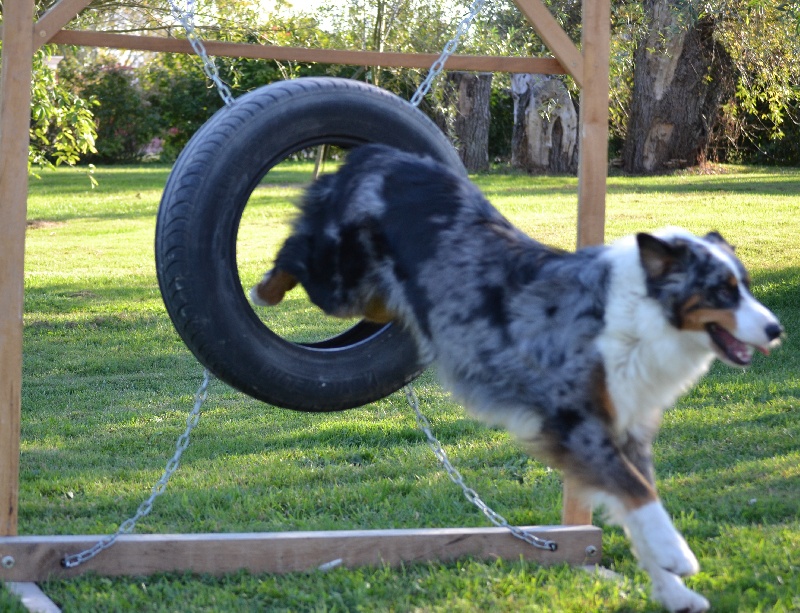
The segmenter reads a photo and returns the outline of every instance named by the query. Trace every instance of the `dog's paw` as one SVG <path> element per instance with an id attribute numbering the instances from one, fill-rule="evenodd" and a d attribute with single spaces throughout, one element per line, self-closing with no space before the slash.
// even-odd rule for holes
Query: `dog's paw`
<path id="1" fill-rule="evenodd" d="M 701 613 L 710 609 L 710 603 L 706 598 L 686 587 L 678 576 L 663 571 L 661 572 L 651 573 L 653 598 L 661 604 L 670 612 L 681 613 Z"/>
<path id="2" fill-rule="evenodd" d="M 649 571 L 659 568 L 679 576 L 688 576 L 696 574 L 699 570 L 699 563 L 683 538 L 675 529 L 662 505 L 658 502 L 653 502 L 629 513 L 624 522 L 642 567 Z"/>
<path id="3" fill-rule="evenodd" d="M 268 302 L 258 294 L 262 284 L 260 283 L 250 288 L 249 293 L 249 297 L 253 304 L 257 306 L 270 306 Z"/>
<path id="4" fill-rule="evenodd" d="M 287 291 L 291 290 L 298 284 L 298 280 L 291 274 L 278 268 L 274 268 L 266 273 L 260 282 L 249 290 L 249 296 L 253 303 L 258 306 L 274 306 L 282 301 Z"/>
<path id="5" fill-rule="evenodd" d="M 651 551 L 651 558 L 656 565 L 672 574 L 683 577 L 694 575 L 699 571 L 699 564 L 696 557 L 680 534 L 675 532 L 668 538 L 662 538 L 654 537 L 650 543 Z"/>

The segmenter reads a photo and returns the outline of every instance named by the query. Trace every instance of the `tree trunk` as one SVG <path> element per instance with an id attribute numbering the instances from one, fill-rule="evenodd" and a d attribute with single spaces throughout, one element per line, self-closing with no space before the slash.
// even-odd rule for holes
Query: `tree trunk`
<path id="1" fill-rule="evenodd" d="M 714 20 L 702 19 L 687 26 L 683 23 L 681 14 L 667 0 L 645 0 L 644 5 L 650 19 L 648 34 L 639 44 L 634 55 L 635 64 L 630 117 L 623 153 L 623 166 L 626 171 L 636 173 L 650 173 L 695 165 L 702 159 L 715 123 L 718 119 L 721 99 L 730 93 L 732 64 L 729 55 L 714 39 Z"/>
<path id="2" fill-rule="evenodd" d="M 578 116 L 573 102 L 565 85 L 560 79 L 528 74 L 514 74 L 511 78 L 512 95 L 514 100 L 514 125 L 512 139 L 512 165 L 531 173 L 576 173 L 578 161 Z"/>
<path id="3" fill-rule="evenodd" d="M 478 73 L 454 72 L 449 75 L 455 85 L 457 92 L 456 112 L 454 124 L 455 135 L 459 154 L 464 165 L 469 172 L 486 171 L 489 167 L 488 144 L 489 140 L 491 84 L 493 75 L 489 73 Z"/>

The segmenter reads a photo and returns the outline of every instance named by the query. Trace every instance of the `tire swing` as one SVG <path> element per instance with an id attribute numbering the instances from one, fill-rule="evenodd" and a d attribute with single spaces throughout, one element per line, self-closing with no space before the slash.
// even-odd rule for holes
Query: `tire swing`
<path id="1" fill-rule="evenodd" d="M 181 338 L 200 362 L 219 379 L 253 398 L 284 408 L 305 411 L 337 411 L 363 405 L 389 395 L 420 374 L 426 365 L 419 360 L 413 339 L 397 325 L 361 321 L 345 331 L 318 342 L 293 342 L 282 337 L 261 320 L 245 296 L 237 265 L 236 243 L 243 212 L 256 187 L 276 165 L 304 149 L 328 144 L 346 149 L 374 142 L 428 155 L 465 173 L 457 153 L 435 124 L 411 104 L 388 92 L 364 83 L 340 78 L 314 77 L 273 83 L 250 92 L 216 113 L 193 137 L 179 157 L 169 177 L 158 212 L 155 244 L 156 266 L 160 290 L 168 312 Z"/>

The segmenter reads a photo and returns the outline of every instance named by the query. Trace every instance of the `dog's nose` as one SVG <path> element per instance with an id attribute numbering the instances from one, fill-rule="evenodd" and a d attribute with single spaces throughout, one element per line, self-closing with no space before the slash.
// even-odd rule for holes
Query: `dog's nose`
<path id="1" fill-rule="evenodd" d="M 774 340 L 781 336 L 783 332 L 783 327 L 776 323 L 768 325 L 765 329 L 765 333 L 770 341 Z"/>

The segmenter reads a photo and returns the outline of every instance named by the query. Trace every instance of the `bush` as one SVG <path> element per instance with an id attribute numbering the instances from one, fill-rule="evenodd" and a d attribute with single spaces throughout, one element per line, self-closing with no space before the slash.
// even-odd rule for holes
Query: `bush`
<path id="1" fill-rule="evenodd" d="M 87 156 L 84 161 L 107 164 L 136 162 L 142 159 L 144 147 L 157 135 L 157 118 L 142 90 L 134 69 L 113 64 L 105 64 L 101 63 L 84 72 L 80 78 L 80 93 L 83 98 L 98 100 L 98 105 L 93 109 L 97 130 L 96 153 Z"/>
<path id="2" fill-rule="evenodd" d="M 157 118 L 158 136 L 162 141 L 161 161 L 173 162 L 193 134 L 222 106 L 223 102 L 216 89 L 206 77 L 198 60 L 194 57 L 169 54 L 164 54 L 155 61 L 140 69 L 141 80 L 146 90 L 146 97 Z"/>

